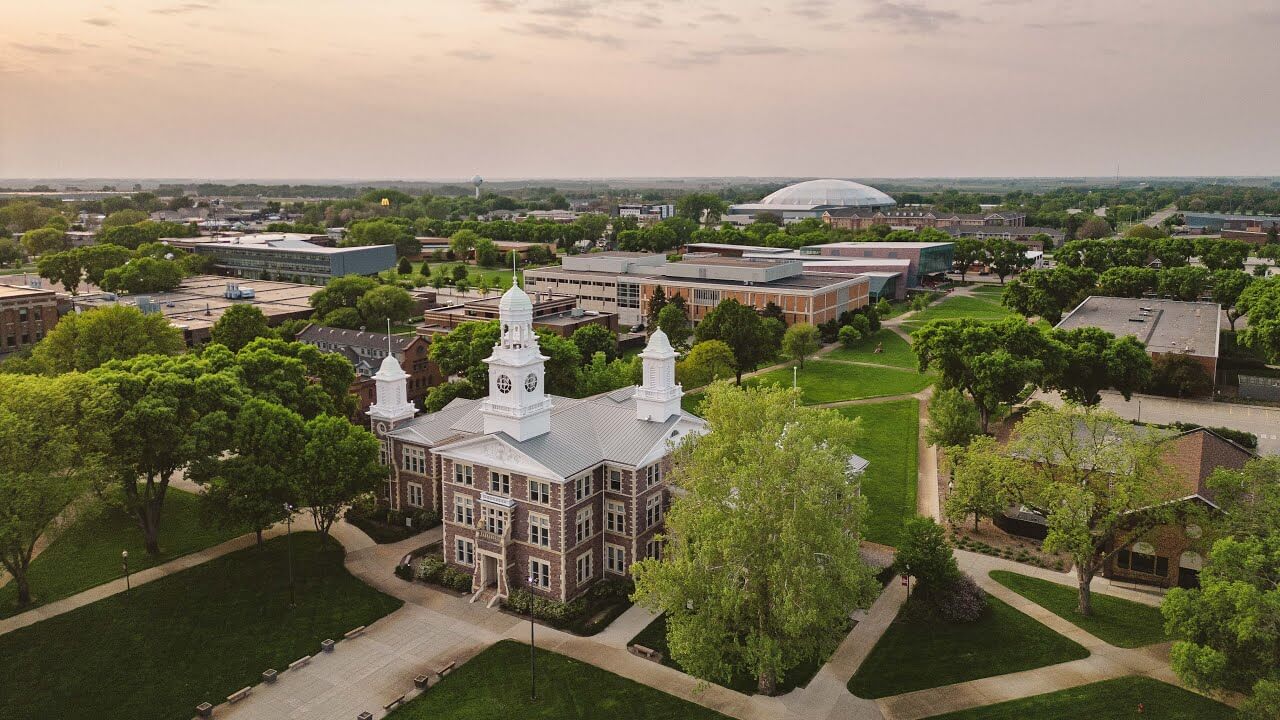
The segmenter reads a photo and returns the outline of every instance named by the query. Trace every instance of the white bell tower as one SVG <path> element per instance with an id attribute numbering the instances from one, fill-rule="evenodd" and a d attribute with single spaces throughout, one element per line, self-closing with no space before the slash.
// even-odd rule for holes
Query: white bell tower
<path id="1" fill-rule="evenodd" d="M 499 302 L 500 339 L 485 362 L 489 365 L 489 393 L 481 408 L 485 433 L 504 432 L 519 442 L 549 432 L 552 403 L 545 395 L 544 380 L 544 362 L 548 359 L 541 354 L 533 328 L 533 303 L 515 280 Z"/>
<path id="2" fill-rule="evenodd" d="M 636 419 L 644 421 L 664 422 L 681 411 L 682 387 L 675 381 L 675 368 L 677 355 L 664 331 L 659 328 L 651 336 L 646 347 L 639 355 L 643 362 L 643 383 L 635 390 Z"/>
<path id="3" fill-rule="evenodd" d="M 376 428 L 380 426 L 384 431 L 391 428 L 397 423 L 414 417 L 417 409 L 407 398 L 407 381 L 408 377 L 392 354 L 388 354 L 382 363 L 378 372 L 373 376 L 376 386 L 376 402 L 369 408 L 368 413 Z"/>

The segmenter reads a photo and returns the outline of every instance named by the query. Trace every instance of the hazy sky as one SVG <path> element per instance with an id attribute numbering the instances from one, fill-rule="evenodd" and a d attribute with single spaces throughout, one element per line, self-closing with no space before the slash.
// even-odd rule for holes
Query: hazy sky
<path id="1" fill-rule="evenodd" d="M 0 15 L 0 177 L 443 178 L 765 175 L 840 176 L 1112 175 L 1181 174 L 1280 174 L 1280 5 L 1274 0 L 260 0 L 135 1 L 9 0 Z"/>

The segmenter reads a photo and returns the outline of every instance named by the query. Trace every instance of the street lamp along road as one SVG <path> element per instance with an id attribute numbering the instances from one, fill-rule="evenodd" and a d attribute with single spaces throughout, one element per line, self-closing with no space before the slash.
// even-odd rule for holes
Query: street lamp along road
<path id="1" fill-rule="evenodd" d="M 536 700 L 536 671 L 534 637 L 534 601 L 536 597 L 533 592 L 535 585 L 535 579 L 532 575 L 527 578 L 530 596 L 529 607 L 530 631 L 530 658 L 531 680 L 531 700 Z"/>
<path id="2" fill-rule="evenodd" d="M 293 559 L 291 539 L 291 523 L 292 515 L 295 509 L 290 503 L 285 503 L 284 508 L 286 513 L 287 535 L 288 561 L 288 568 L 290 607 L 296 607 L 295 598 L 294 580 L 293 569 Z"/>
<path id="3" fill-rule="evenodd" d="M 128 550 L 122 550 L 122 568 L 125 574 L 126 584 L 126 591 L 130 591 L 131 587 L 130 577 L 128 565 Z"/>

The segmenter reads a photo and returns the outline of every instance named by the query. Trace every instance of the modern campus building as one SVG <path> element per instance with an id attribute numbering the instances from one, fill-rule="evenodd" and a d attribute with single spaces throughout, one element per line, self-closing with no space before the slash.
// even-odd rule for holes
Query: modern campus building
<path id="1" fill-rule="evenodd" d="M 568 338 L 579 328 L 593 324 L 600 325 L 613 332 L 618 332 L 618 317 L 616 313 L 598 310 L 582 310 L 577 297 L 546 292 L 536 292 L 532 295 L 534 330 L 546 330 Z M 454 305 L 428 309 L 423 314 L 423 323 L 418 330 L 419 334 L 430 336 L 446 333 L 466 322 L 498 320 L 500 316 L 500 299 L 495 296 Z"/>
<path id="2" fill-rule="evenodd" d="M 397 260 L 395 247 L 390 245 L 343 247 L 325 247 L 309 242 L 310 235 L 291 233 L 278 233 L 223 237 L 172 238 L 164 240 L 171 245 L 210 257 L 218 273 L 239 278 L 285 280 L 300 283 L 324 285 L 331 278 L 346 275 L 373 275 L 394 267 Z"/>
<path id="3" fill-rule="evenodd" d="M 0 284 L 0 355 L 24 350 L 38 343 L 56 324 L 59 318 L 56 293 L 52 290 Z"/>
<path id="4" fill-rule="evenodd" d="M 911 267 L 911 260 L 905 259 L 819 256 L 783 248 L 717 243 L 691 243 L 686 246 L 687 254 L 711 254 L 728 257 L 800 261 L 807 272 L 866 276 L 869 282 L 869 297 L 872 302 L 883 298 L 894 300 L 905 299 L 907 290 L 906 278 Z"/>
<path id="5" fill-rule="evenodd" d="M 515 284 L 499 301 L 501 335 L 489 358 L 489 392 L 482 400 L 456 399 L 438 412 L 419 416 L 407 397 L 407 377 L 393 356 L 384 359 L 375 379 L 377 401 L 369 410 L 372 428 L 381 442 L 383 461 L 392 468 L 387 493 L 394 508 L 431 508 L 443 517 L 443 554 L 448 565 L 471 574 L 473 593 L 492 593 L 491 603 L 522 586 L 543 597 L 567 601 L 579 596 L 602 578 L 626 576 L 635 559 L 661 553 L 657 538 L 671 497 L 666 482 L 672 447 L 687 435 L 706 432 L 704 421 L 681 410 L 682 389 L 675 381 L 676 354 L 662 331 L 655 332 L 642 354 L 644 383 L 582 400 L 545 395 L 544 362 L 533 327 L 533 300 Z"/>
<path id="6" fill-rule="evenodd" d="M 382 361 L 389 355 L 395 358 L 402 368 L 407 368 L 406 392 L 410 403 L 421 403 L 430 388 L 441 383 L 440 368 L 428 357 L 429 339 L 418 335 L 388 334 L 329 327 L 311 323 L 296 336 L 297 341 L 311 345 L 325 352 L 332 352 L 345 356 L 352 364 L 357 376 L 350 390 L 358 399 L 361 413 L 366 413 L 376 398 L 374 376 Z"/>
<path id="7" fill-rule="evenodd" d="M 800 248 L 801 255 L 841 258 L 875 258 L 887 260 L 908 260 L 908 266 L 905 281 L 907 288 L 921 287 L 926 277 L 945 274 L 953 268 L 954 244 L 949 242 L 837 242 Z"/>
<path id="8" fill-rule="evenodd" d="M 659 287 L 668 298 L 678 293 L 687 299 L 691 320 L 696 323 L 720 301 L 731 298 L 762 311 L 770 302 L 782 308 L 787 323 L 802 322 L 817 324 L 836 318 L 842 313 L 868 304 L 870 281 L 865 277 L 807 271 L 801 259 L 751 258 L 689 255 L 679 262 L 669 262 L 660 254 L 626 253 L 595 253 L 563 257 L 563 265 L 527 270 L 524 277 L 530 291 L 575 295 L 581 307 L 616 313 L 624 326 L 644 323 L 650 298 Z"/>
<path id="9" fill-rule="evenodd" d="M 772 193 L 756 203 L 735 204 L 731 206 L 725 220 L 732 223 L 736 222 L 735 217 L 748 221 L 759 213 L 769 213 L 777 216 L 784 222 L 792 222 L 808 218 L 822 218 L 826 212 L 841 210 L 878 211 L 893 208 L 897 203 L 892 197 L 872 187 L 851 181 L 835 179 L 817 179 L 793 184 Z"/>
<path id="10" fill-rule="evenodd" d="M 1211 302 L 1191 302 L 1157 299 L 1090 296 L 1063 318 L 1056 327 L 1069 330 L 1084 327 L 1097 327 L 1118 337 L 1131 336 L 1142 342 L 1153 359 L 1167 355 L 1187 355 L 1203 367 L 1210 379 L 1216 382 L 1221 322 L 1221 306 Z"/>

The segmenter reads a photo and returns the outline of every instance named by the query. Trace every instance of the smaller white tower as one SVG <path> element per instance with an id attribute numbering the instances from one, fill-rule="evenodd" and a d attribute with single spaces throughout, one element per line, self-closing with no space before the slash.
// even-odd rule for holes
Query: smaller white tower
<path id="1" fill-rule="evenodd" d="M 681 411 L 682 387 L 675 381 L 675 369 L 677 354 L 671 345 L 667 336 L 661 329 L 657 329 L 650 338 L 646 348 L 640 353 L 643 363 L 643 384 L 637 388 L 634 395 L 637 419 L 643 421 L 664 422 Z"/>
<path id="2" fill-rule="evenodd" d="M 376 401 L 369 409 L 368 413 L 375 425 L 375 431 L 379 434 L 393 428 L 395 424 L 414 417 L 417 409 L 407 398 L 407 382 L 408 376 L 402 369 L 393 355 L 388 354 L 381 364 L 379 371 L 374 376 L 376 387 Z"/>

